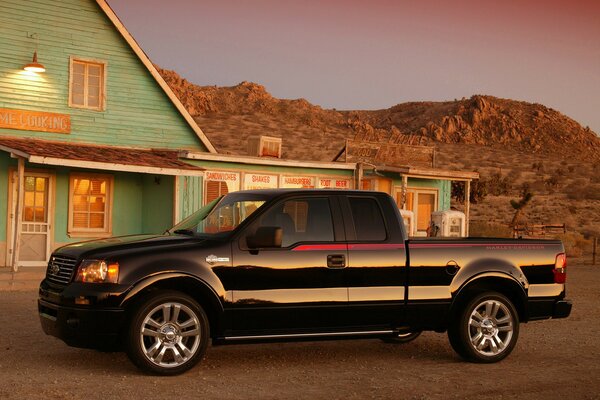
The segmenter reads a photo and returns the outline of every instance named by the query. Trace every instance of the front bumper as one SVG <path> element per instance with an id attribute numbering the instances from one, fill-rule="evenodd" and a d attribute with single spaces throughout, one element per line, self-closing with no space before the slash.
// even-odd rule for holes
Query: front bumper
<path id="1" fill-rule="evenodd" d="M 119 339 L 125 320 L 125 312 L 121 309 L 98 309 L 62 306 L 39 299 L 38 304 L 39 315 L 43 331 L 47 334 L 59 338 L 70 346 L 77 347 L 103 349 L 116 349 L 120 343 Z"/>

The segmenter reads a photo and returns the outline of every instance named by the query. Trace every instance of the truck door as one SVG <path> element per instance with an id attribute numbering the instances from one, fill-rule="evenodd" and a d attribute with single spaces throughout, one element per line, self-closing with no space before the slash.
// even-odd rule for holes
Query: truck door
<path id="1" fill-rule="evenodd" d="M 349 318 L 356 327 L 389 328 L 402 327 L 405 299 L 405 289 L 407 274 L 404 241 L 399 218 L 392 200 L 386 196 L 365 194 L 344 197 L 342 203 L 348 246 L 349 262 L 346 270 L 349 298 Z"/>
<path id="2" fill-rule="evenodd" d="M 237 247 L 234 242 L 232 281 L 228 283 L 232 290 L 233 299 L 231 313 L 234 332 L 249 335 L 267 330 L 271 333 L 278 332 L 322 331 L 327 328 L 337 326 L 336 317 L 338 309 L 347 306 L 348 296 L 344 276 L 344 270 L 348 258 L 339 204 L 336 196 L 313 197 L 312 196 L 283 199 L 264 212 L 241 236 Z M 283 229 L 282 248 L 249 250 L 244 238 L 253 233 L 259 226 L 275 226 Z"/>

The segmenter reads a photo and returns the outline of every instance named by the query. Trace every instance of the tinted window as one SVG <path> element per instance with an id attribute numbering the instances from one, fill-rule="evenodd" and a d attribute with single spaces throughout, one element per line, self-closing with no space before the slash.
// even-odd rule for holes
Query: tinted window
<path id="1" fill-rule="evenodd" d="M 364 241 L 378 241 L 385 240 L 386 234 L 385 224 L 377 201 L 372 198 L 349 198 L 355 229 L 357 240 Z"/>
<path id="2" fill-rule="evenodd" d="M 328 199 L 324 198 L 307 198 L 290 200 L 277 205 L 265 213 L 260 219 L 259 226 L 274 226 L 281 227 L 283 232 L 282 241 L 282 247 L 287 247 L 295 243 L 305 241 L 334 241 L 333 224 Z"/>

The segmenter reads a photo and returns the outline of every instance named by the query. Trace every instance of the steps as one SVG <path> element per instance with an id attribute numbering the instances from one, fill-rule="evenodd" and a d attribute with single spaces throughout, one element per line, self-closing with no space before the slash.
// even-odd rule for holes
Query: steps
<path id="1" fill-rule="evenodd" d="M 46 272 L 46 267 L 21 267 L 15 274 L 10 267 L 0 267 L 0 291 L 20 291 L 37 290 L 41 281 L 43 280 Z"/>

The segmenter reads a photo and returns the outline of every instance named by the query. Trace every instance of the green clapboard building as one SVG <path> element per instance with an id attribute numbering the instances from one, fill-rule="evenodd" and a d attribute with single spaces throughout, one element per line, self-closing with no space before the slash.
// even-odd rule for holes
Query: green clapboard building
<path id="1" fill-rule="evenodd" d="M 213 147 L 105 2 L 88 0 L 3 0 L 0 17 L 0 165 L 0 266 L 44 265 L 53 249 L 66 243 L 102 237 L 140 233 L 163 232 L 178 218 L 175 205 L 177 177 L 200 177 L 203 170 L 178 160 L 178 151 L 215 152 Z"/>
<path id="2" fill-rule="evenodd" d="M 0 17 L 0 200 L 0 267 L 45 266 L 53 249 L 77 241 L 140 233 L 160 233 L 216 197 L 235 190 L 281 187 L 354 188 L 385 191 L 396 197 L 399 207 L 417 214 L 415 233 L 425 234 L 431 211 L 450 209 L 450 180 L 469 181 L 478 177 L 476 173 L 444 171 L 428 168 L 374 166 L 361 160 L 323 163 L 281 160 L 281 139 L 262 137 L 252 147 L 251 155 L 220 155 L 164 81 L 153 65 L 104 0 L 2 0 Z"/>

